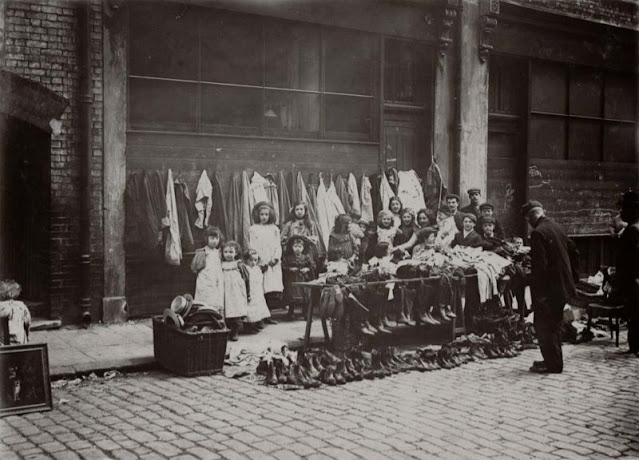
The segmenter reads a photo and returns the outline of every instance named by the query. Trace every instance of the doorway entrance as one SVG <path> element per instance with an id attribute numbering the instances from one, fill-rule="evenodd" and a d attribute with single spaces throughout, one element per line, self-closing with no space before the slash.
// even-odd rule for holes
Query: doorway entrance
<path id="1" fill-rule="evenodd" d="M 388 111 L 385 113 L 384 128 L 384 135 L 386 167 L 394 167 L 398 170 L 407 170 L 414 169 L 420 177 L 424 177 L 429 165 L 429 157 L 425 154 L 424 117 L 420 114 L 409 113 L 398 111 Z"/>

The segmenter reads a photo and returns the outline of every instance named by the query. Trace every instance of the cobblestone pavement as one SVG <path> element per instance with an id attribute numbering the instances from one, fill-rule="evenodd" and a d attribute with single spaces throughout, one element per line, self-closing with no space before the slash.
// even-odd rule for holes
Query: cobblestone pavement
<path id="1" fill-rule="evenodd" d="M 90 382 L 53 391 L 54 411 L 0 419 L 0 459 L 19 458 L 96 459 L 107 458 L 253 459 L 325 458 L 346 459 L 409 458 L 606 458 L 639 456 L 639 358 L 619 354 L 620 349 L 599 343 L 564 347 L 566 366 L 564 374 L 539 376 L 526 371 L 532 360 L 539 358 L 537 350 L 528 350 L 517 358 L 482 361 L 451 370 L 400 374 L 382 380 L 355 382 L 341 386 L 302 391 L 286 391 L 222 377 L 177 378 L 158 372 Z"/>

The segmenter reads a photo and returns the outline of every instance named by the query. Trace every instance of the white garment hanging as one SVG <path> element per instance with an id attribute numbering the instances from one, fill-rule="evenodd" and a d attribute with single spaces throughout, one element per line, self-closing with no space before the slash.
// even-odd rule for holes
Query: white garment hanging
<path id="1" fill-rule="evenodd" d="M 348 177 L 347 184 L 347 191 L 351 207 L 351 213 L 361 216 L 362 212 L 360 199 L 357 186 L 357 182 L 355 177 L 351 172 Z"/>
<path id="2" fill-rule="evenodd" d="M 206 170 L 203 170 L 199 179 L 196 190 L 195 207 L 198 213 L 198 216 L 195 222 L 195 226 L 201 229 L 207 226 L 210 218 L 212 207 L 212 185 L 208 177 Z"/>
<path id="3" fill-rule="evenodd" d="M 371 222 L 375 221 L 372 200 L 371 191 L 372 187 L 369 178 L 365 175 L 363 175 L 361 185 L 361 218 L 367 222 Z"/>
<path id="4" fill-rule="evenodd" d="M 398 190 L 397 195 L 405 208 L 410 208 L 415 212 L 416 212 L 427 207 L 424 198 L 423 190 L 417 174 L 413 169 L 408 171 L 398 171 Z"/>
<path id="5" fill-rule="evenodd" d="M 380 196 L 382 204 L 382 209 L 387 210 L 389 209 L 389 203 L 392 197 L 396 197 L 388 181 L 386 174 L 382 172 L 381 177 Z"/>
<path id="6" fill-rule="evenodd" d="M 165 258 L 167 262 L 172 265 L 179 265 L 182 258 L 182 253 L 180 236 L 178 220 L 178 216 L 175 193 L 172 171 L 168 169 L 166 193 L 165 200 L 166 200 L 167 216 L 169 224 L 169 231 L 165 245 Z"/>
<path id="7" fill-rule="evenodd" d="M 250 182 L 250 187 L 252 199 L 251 203 L 251 210 L 255 204 L 263 201 L 270 202 L 269 198 L 267 194 L 266 189 L 269 183 L 267 179 L 266 179 L 256 172 L 254 172 L 252 178 Z"/>
<path id="8" fill-rule="evenodd" d="M 336 192 L 335 186 L 331 178 L 330 184 L 328 188 L 324 184 L 322 173 L 319 173 L 319 184 L 317 194 L 317 199 L 318 217 L 320 229 L 320 235 L 324 243 L 326 248 L 328 248 L 329 238 L 331 232 L 334 225 L 335 218 L 340 214 L 344 214 L 345 212 L 343 205 Z"/>

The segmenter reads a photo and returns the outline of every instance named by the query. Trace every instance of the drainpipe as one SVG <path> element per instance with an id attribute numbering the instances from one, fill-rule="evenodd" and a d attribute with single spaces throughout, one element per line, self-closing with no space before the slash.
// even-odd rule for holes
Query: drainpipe
<path id="1" fill-rule="evenodd" d="M 463 64 L 462 48 L 463 32 L 463 18 L 464 0 L 459 0 L 457 12 L 456 30 L 457 68 L 455 86 L 455 134 L 453 170 L 453 190 L 461 196 L 461 154 L 463 142 L 462 129 L 463 131 L 462 120 L 462 86 L 463 78 L 462 74 Z"/>
<path id="2" fill-rule="evenodd" d="M 90 184 L 91 172 L 90 168 L 91 148 L 91 109 L 92 103 L 90 63 L 91 59 L 91 29 L 90 25 L 91 11 L 90 2 L 84 1 L 79 3 L 77 8 L 78 18 L 79 65 L 80 75 L 80 101 L 79 108 L 80 164 L 80 268 L 80 319 L 85 326 L 89 325 L 92 319 L 90 311 L 91 303 L 90 276 L 91 255 L 90 244 L 90 205 L 91 201 Z"/>

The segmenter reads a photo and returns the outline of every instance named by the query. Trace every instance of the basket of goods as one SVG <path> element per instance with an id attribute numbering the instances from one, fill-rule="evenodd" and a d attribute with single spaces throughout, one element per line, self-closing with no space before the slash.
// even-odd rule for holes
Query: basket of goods
<path id="1" fill-rule="evenodd" d="M 226 326 L 222 315 L 217 309 L 201 303 L 195 302 L 188 293 L 183 296 L 177 296 L 171 303 L 171 307 L 164 310 L 164 314 L 153 318 L 154 355 L 157 362 L 165 369 L 183 376 L 194 376 L 215 374 L 222 371 L 224 361 L 229 330 Z"/>

